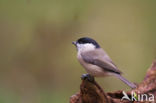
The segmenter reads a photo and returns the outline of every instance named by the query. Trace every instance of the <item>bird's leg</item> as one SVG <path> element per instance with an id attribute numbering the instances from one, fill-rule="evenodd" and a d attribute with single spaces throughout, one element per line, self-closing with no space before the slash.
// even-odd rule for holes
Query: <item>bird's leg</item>
<path id="1" fill-rule="evenodd" d="M 88 74 L 82 74 L 81 79 L 83 80 L 87 80 L 91 82 L 95 81 L 94 80 L 94 77 L 87 73 Z"/>

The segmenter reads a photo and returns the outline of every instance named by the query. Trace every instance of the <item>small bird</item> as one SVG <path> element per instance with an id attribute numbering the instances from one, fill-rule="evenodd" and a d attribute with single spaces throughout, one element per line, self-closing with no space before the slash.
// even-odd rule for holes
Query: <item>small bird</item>
<path id="1" fill-rule="evenodd" d="M 87 37 L 83 37 L 81 38 L 80 38 L 76 41 L 72 42 L 72 44 L 74 44 L 76 46 L 77 50 L 77 56 L 78 60 L 83 67 L 84 67 L 88 74 L 94 77 L 101 77 L 108 76 L 112 75 L 118 78 L 130 87 L 132 88 L 136 88 L 136 85 L 128 81 L 128 80 L 121 76 L 122 73 L 121 72 L 117 67 L 112 61 L 110 57 L 107 54 L 100 46 L 96 41 L 91 38 Z"/>

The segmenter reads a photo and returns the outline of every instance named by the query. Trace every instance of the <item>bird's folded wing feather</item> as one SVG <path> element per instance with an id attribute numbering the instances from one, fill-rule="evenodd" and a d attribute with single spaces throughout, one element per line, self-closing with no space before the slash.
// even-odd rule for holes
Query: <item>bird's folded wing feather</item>
<path id="1" fill-rule="evenodd" d="M 116 65 L 115 65 L 103 49 L 99 48 L 101 49 L 97 49 L 93 51 L 90 51 L 81 53 L 83 60 L 88 63 L 99 66 L 99 67 L 103 68 L 104 71 L 107 71 L 115 73 L 121 74 L 121 71 L 117 69 Z"/>

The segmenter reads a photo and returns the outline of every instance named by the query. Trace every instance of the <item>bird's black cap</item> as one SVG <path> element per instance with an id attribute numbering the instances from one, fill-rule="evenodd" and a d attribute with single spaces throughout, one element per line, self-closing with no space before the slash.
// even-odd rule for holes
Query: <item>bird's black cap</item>
<path id="1" fill-rule="evenodd" d="M 87 37 L 83 37 L 79 39 L 78 38 L 77 43 L 81 44 L 90 43 L 91 43 L 97 47 L 95 48 L 100 48 L 100 46 L 94 39 Z"/>

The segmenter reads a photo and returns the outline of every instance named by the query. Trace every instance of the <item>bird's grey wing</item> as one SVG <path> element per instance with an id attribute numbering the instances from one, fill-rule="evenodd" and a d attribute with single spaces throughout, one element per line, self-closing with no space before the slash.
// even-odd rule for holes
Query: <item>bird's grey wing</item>
<path id="1" fill-rule="evenodd" d="M 81 53 L 83 60 L 88 63 L 96 65 L 102 68 L 103 68 L 104 72 L 105 71 L 113 72 L 119 74 L 121 73 L 120 70 L 118 70 L 114 63 L 112 61 L 109 57 L 105 52 L 104 50 L 100 48 L 101 49 L 97 49 L 93 51 L 85 52 Z"/>

